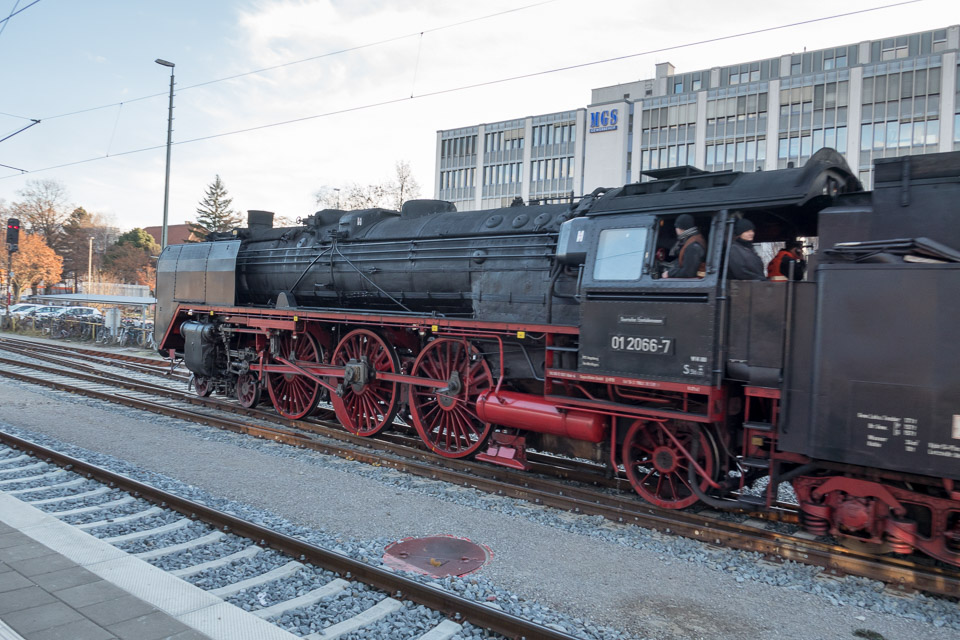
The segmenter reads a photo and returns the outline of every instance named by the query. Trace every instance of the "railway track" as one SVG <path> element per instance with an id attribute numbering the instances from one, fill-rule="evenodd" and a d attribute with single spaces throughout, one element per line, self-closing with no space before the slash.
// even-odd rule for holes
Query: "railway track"
<path id="1" fill-rule="evenodd" d="M 819 566 L 837 575 L 856 575 L 878 580 L 896 588 L 950 596 L 960 593 L 960 574 L 952 569 L 918 564 L 907 558 L 879 557 L 798 534 L 769 530 L 767 522 L 748 516 L 741 522 L 732 522 L 709 510 L 699 512 L 660 510 L 628 494 L 614 494 L 604 489 L 618 484 L 618 478 L 608 479 L 565 461 L 559 467 L 542 457 L 535 461 L 537 474 L 521 473 L 462 460 L 440 459 L 420 449 L 416 438 L 400 436 L 373 441 L 346 433 L 335 423 L 318 419 L 307 421 L 288 421 L 270 413 L 211 398 L 202 398 L 183 390 L 183 380 L 166 380 L 166 384 L 135 381 L 122 374 L 105 374 L 93 363 L 84 371 L 63 371 L 67 358 L 52 348 L 36 349 L 13 344 L 7 339 L 0 339 L 0 350 L 17 350 L 20 360 L 0 357 L 2 374 L 26 382 L 56 388 L 161 414 L 380 466 L 391 467 L 404 472 L 577 513 L 602 516 L 608 520 L 632 524 L 703 541 L 708 544 L 756 552 L 775 562 L 788 560 Z M 147 368 L 138 372 L 143 376 L 163 376 L 167 370 L 136 362 Z M 49 365 L 27 362 L 26 358 L 47 358 Z M 99 353 L 81 355 L 101 361 L 109 354 Z"/>
<path id="2" fill-rule="evenodd" d="M 309 640 L 330 640 L 362 630 L 390 616 L 413 615 L 403 601 L 411 601 L 443 615 L 420 636 L 420 640 L 444 640 L 457 634 L 465 622 L 509 638 L 526 638 L 530 640 L 573 640 L 573 636 L 381 568 L 354 559 L 217 510 L 12 435 L 0 431 L 0 493 L 16 497 L 147 562 L 176 566 L 169 572 L 227 601 L 249 609 L 261 620 L 276 621 L 295 612 L 322 620 L 322 630 L 304 636 Z M 360 599 L 365 606 L 356 616 L 345 616 L 340 612 L 357 608 L 340 602 L 331 615 L 322 608 L 343 597 Z M 312 585 L 289 598 L 289 581 L 298 576 L 296 583 Z M 179 543 L 169 541 L 175 532 L 190 539 Z M 254 607 L 248 603 L 252 592 Z"/>

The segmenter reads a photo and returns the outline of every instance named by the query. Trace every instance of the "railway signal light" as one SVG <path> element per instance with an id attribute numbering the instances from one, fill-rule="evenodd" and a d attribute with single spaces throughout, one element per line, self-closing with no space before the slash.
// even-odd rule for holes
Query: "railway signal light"
<path id="1" fill-rule="evenodd" d="M 11 218 L 7 220 L 6 243 L 15 248 L 19 242 L 19 237 L 20 223 L 19 219 Z"/>

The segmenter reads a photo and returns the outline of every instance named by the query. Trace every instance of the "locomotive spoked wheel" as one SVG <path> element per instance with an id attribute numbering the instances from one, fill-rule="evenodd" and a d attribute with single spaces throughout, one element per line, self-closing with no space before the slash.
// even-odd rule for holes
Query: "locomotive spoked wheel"
<path id="1" fill-rule="evenodd" d="M 267 378 L 267 389 L 274 407 L 281 416 L 290 419 L 300 419 L 309 415 L 316 409 L 322 387 L 317 382 L 297 373 L 268 373 Z M 307 333 L 299 333 L 295 340 L 292 333 L 285 333 L 277 338 L 279 342 L 279 353 L 287 360 L 318 364 L 321 360 L 321 351 L 315 339 Z"/>
<path id="2" fill-rule="evenodd" d="M 247 372 L 240 375 L 237 380 L 236 385 L 236 393 L 239 403 L 246 408 L 252 408 L 257 406 L 260 402 L 262 389 L 259 381 L 255 374 Z"/>
<path id="3" fill-rule="evenodd" d="M 211 395 L 214 389 L 213 381 L 208 378 L 199 376 L 195 376 L 193 380 L 194 388 L 198 396 L 203 397 L 207 397 Z"/>
<path id="4" fill-rule="evenodd" d="M 347 431 L 360 436 L 373 436 L 393 421 L 398 409 L 400 397 L 399 384 L 375 379 L 377 373 L 398 373 L 400 369 L 399 360 L 395 351 L 381 336 L 367 329 L 358 329 L 349 333 L 341 340 L 333 354 L 332 365 L 346 367 L 347 373 L 342 385 L 343 408 L 337 407 L 337 417 Z"/>
<path id="5" fill-rule="evenodd" d="M 680 509 L 690 506 L 699 501 L 688 480 L 689 460 L 663 430 L 668 428 L 686 452 L 691 452 L 695 431 L 693 427 L 681 422 L 665 422 L 662 428 L 657 422 L 638 420 L 629 428 L 623 443 L 622 460 L 631 485 L 643 499 L 661 508 Z M 713 477 L 717 467 L 715 445 L 704 430 L 699 431 L 700 446 L 696 459 L 697 463 L 709 477 Z M 707 491 L 708 483 L 705 478 L 700 485 L 700 490 Z"/>
<path id="6" fill-rule="evenodd" d="M 490 432 L 491 425 L 480 420 L 476 414 L 475 401 L 480 394 L 492 388 L 493 377 L 489 367 L 476 348 L 461 340 L 439 338 L 428 344 L 415 361 L 412 372 L 413 376 L 446 381 L 448 386 L 440 388 L 411 385 L 409 403 L 414 424 L 421 438 L 434 453 L 450 458 L 460 458 L 471 454 L 481 447 Z"/>

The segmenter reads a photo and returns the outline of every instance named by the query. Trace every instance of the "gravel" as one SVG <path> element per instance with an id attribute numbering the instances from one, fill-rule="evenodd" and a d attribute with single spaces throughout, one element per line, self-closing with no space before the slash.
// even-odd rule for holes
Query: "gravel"
<path id="1" fill-rule="evenodd" d="M 198 565 L 210 561 L 225 557 L 242 550 L 252 545 L 251 541 L 237 536 L 229 535 L 217 541 L 148 560 L 151 564 L 167 571 L 173 571 Z"/>
<path id="2" fill-rule="evenodd" d="M 61 511 L 71 510 L 77 508 L 94 506 L 103 504 L 118 500 L 126 496 L 125 492 L 118 490 L 112 490 L 101 494 L 81 499 L 71 499 L 56 503 L 52 503 L 45 505 L 41 505 L 42 509 L 54 515 Z M 32 501 L 34 496 L 30 496 Z M 64 521 L 67 521 L 65 516 Z"/>
<path id="3" fill-rule="evenodd" d="M 915 595 L 904 597 L 886 591 L 881 583 L 858 578 L 834 578 L 819 568 L 788 562 L 781 564 L 768 563 L 758 554 L 717 549 L 699 542 L 634 527 L 614 525 L 598 517 L 579 516 L 403 474 L 390 469 L 374 467 L 186 423 L 83 398 L 29 387 L 31 392 L 64 401 L 88 406 L 190 433 L 204 441 L 212 441 L 272 456 L 279 461 L 286 459 L 323 468 L 340 470 L 377 481 L 401 494 L 410 492 L 484 511 L 493 511 L 596 541 L 646 551 L 665 565 L 688 565 L 729 577 L 735 586 L 753 583 L 775 586 L 782 590 L 812 594 L 826 605 L 850 608 L 849 617 L 859 619 L 875 612 L 960 631 L 960 609 L 949 599 Z M 197 488 L 136 467 L 106 455 L 91 453 L 38 434 L 0 423 L 4 429 L 73 454 L 80 453 L 87 460 L 198 501 L 370 563 L 379 564 L 384 546 L 394 540 L 385 538 L 357 539 L 326 532 L 323 527 L 308 530 L 264 510 L 212 496 Z M 523 600 L 480 574 L 466 577 L 437 580 L 422 575 L 411 578 L 440 586 L 470 598 L 499 606 L 515 614 L 558 625 L 577 637 L 615 639 L 635 637 L 596 625 L 588 620 L 564 616 L 531 600 Z M 189 528 L 164 536 L 164 544 L 175 544 L 210 531 L 196 523 Z M 312 623 L 313 618 L 296 618 L 297 611 L 282 615 L 278 622 L 292 630 Z M 129 550 L 154 548 L 160 541 L 135 541 L 123 546 Z M 384 637 L 403 637 L 384 627 Z M 610 593 L 616 593 L 616 587 L 609 585 Z"/>
<path id="4" fill-rule="evenodd" d="M 304 635 L 319 631 L 326 627 L 351 618 L 377 604 L 387 596 L 364 585 L 352 583 L 349 587 L 335 596 L 309 606 L 287 612 L 274 619 L 275 623 L 286 630 Z"/>
<path id="5" fill-rule="evenodd" d="M 290 557 L 274 550 L 266 549 L 245 562 L 207 570 L 184 579 L 205 590 L 216 589 L 239 582 L 243 580 L 257 576 L 282 566 L 291 561 Z"/>
<path id="6" fill-rule="evenodd" d="M 117 546 L 127 553 L 134 554 L 150 551 L 180 544 L 199 538 L 211 532 L 210 527 L 201 522 L 193 522 L 188 525 L 165 534 L 127 541 Z"/>
<path id="7" fill-rule="evenodd" d="M 407 601 L 403 609 L 377 622 L 369 627 L 357 632 L 341 636 L 341 640 L 368 640 L 373 637 L 382 640 L 404 640 L 424 634 L 444 620 L 444 615 Z M 501 637 L 492 634 L 479 636 L 465 633 L 460 633 L 457 638 L 490 638 Z"/>
<path id="8" fill-rule="evenodd" d="M 248 611 L 271 606 L 305 594 L 326 584 L 337 578 L 335 573 L 316 567 L 308 565 L 298 571 L 295 575 L 247 589 L 227 598 L 228 601 Z"/>
<path id="9" fill-rule="evenodd" d="M 182 514 L 171 511 L 148 516 L 131 521 L 118 524 L 109 524 L 86 530 L 91 534 L 99 538 L 108 538 L 138 532 L 142 532 L 176 522 L 184 517 Z"/>
<path id="10" fill-rule="evenodd" d="M 92 479 L 85 482 L 74 486 L 64 487 L 53 485 L 45 490 L 24 495 L 19 498 L 26 502 L 30 502 L 52 498 L 64 498 L 85 493 L 100 487 L 101 485 Z M 57 479 L 57 484 L 63 484 L 68 481 L 76 480 L 79 476 L 73 474 L 65 473 L 63 479 Z M 16 488 L 27 488 L 24 486 L 13 487 L 6 486 L 1 489 L 7 492 Z M 37 481 L 32 485 L 37 487 L 49 484 L 41 481 Z"/>

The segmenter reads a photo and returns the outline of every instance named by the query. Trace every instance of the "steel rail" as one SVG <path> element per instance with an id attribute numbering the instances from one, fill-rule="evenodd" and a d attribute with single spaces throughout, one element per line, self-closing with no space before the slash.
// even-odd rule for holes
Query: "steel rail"
<path id="1" fill-rule="evenodd" d="M 423 452 L 414 452 L 415 456 L 431 462 L 417 462 L 411 459 L 399 459 L 315 439 L 288 429 L 261 426 L 190 411 L 126 396 L 82 388 L 5 370 L 0 373 L 25 381 L 66 390 L 141 409 L 296 446 L 373 465 L 390 467 L 407 473 L 475 488 L 479 490 L 586 515 L 599 515 L 611 521 L 632 524 L 732 548 L 756 552 L 773 561 L 791 560 L 822 567 L 836 574 L 850 574 L 871 578 L 906 589 L 951 596 L 960 593 L 960 573 L 947 569 L 915 566 L 907 560 L 878 557 L 839 546 L 785 535 L 748 525 L 722 521 L 687 512 L 663 510 L 619 497 L 604 496 L 588 489 L 560 485 L 554 481 L 520 473 L 496 471 L 477 463 L 457 461 L 458 470 L 439 466 L 437 460 Z M 341 432 L 338 438 L 368 449 L 368 440 Z"/>
<path id="2" fill-rule="evenodd" d="M 115 486 L 136 496 L 209 524 L 217 528 L 254 541 L 333 572 L 348 579 L 355 579 L 400 599 L 408 599 L 460 621 L 466 620 L 473 624 L 511 638 L 521 638 L 529 640 L 576 640 L 574 636 L 543 626 L 493 607 L 476 602 L 429 584 L 420 582 L 253 523 L 62 453 L 22 438 L 0 431 L 0 441 L 80 474 Z"/>
<path id="3" fill-rule="evenodd" d="M 170 365 L 168 361 L 160 360 L 96 350 L 73 347 L 66 345 L 54 345 L 20 339 L 11 339 L 7 337 L 0 337 L 0 348 L 23 353 L 32 357 L 40 357 L 37 352 L 52 354 L 56 357 L 79 358 L 83 357 L 87 360 L 152 375 L 158 375 L 174 379 L 187 379 L 183 374 L 170 373 Z"/>

